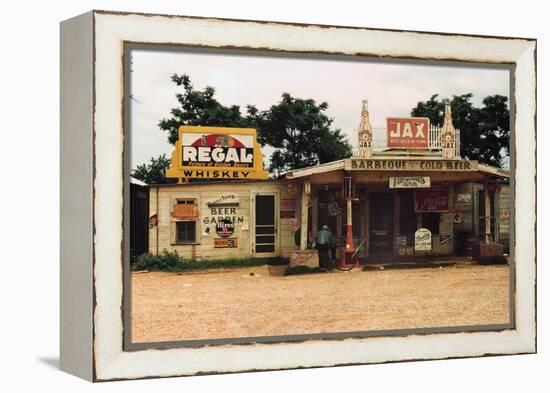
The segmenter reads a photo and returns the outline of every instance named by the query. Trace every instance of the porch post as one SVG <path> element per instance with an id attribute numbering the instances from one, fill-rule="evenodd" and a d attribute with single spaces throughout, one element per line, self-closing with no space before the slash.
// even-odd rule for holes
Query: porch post
<path id="1" fill-rule="evenodd" d="M 309 179 L 305 179 L 302 184 L 301 205 L 301 212 L 300 235 L 301 235 L 300 242 L 300 250 L 307 250 L 308 232 L 308 201 L 311 189 L 310 183 Z"/>
<path id="2" fill-rule="evenodd" d="M 484 199 L 485 221 L 485 242 L 486 244 L 490 243 L 491 231 L 491 224 L 490 220 L 491 216 L 489 186 L 489 179 L 487 176 L 484 181 Z"/>
<path id="3" fill-rule="evenodd" d="M 500 215 L 501 217 L 500 208 L 500 190 L 498 186 L 493 194 L 494 206 L 494 241 L 496 242 L 500 242 Z"/>
<path id="4" fill-rule="evenodd" d="M 311 233 L 312 231 L 312 236 L 315 240 L 319 227 L 318 212 L 318 198 L 316 197 L 312 199 L 312 215 L 311 220 L 312 224 Z"/>
<path id="5" fill-rule="evenodd" d="M 346 211 L 347 215 L 346 228 L 346 250 L 349 251 L 354 251 L 353 237 L 352 224 L 352 200 L 349 196 L 346 200 L 347 207 Z"/>
<path id="6" fill-rule="evenodd" d="M 370 201 L 369 194 L 370 193 L 366 192 L 365 211 L 365 235 L 364 235 L 367 239 L 365 246 L 365 256 L 369 258 L 370 238 Z"/>
<path id="7" fill-rule="evenodd" d="M 355 185 L 353 177 L 349 176 L 344 176 L 343 183 L 343 195 L 346 199 L 346 253 L 353 253 L 355 250 L 355 246 L 353 240 L 353 226 L 352 201 L 355 196 Z"/>
<path id="8" fill-rule="evenodd" d="M 394 233 L 394 237 L 396 236 L 400 236 L 400 199 L 399 195 L 397 191 L 393 191 L 393 219 Z"/>
<path id="9" fill-rule="evenodd" d="M 396 239 L 400 234 L 400 198 L 398 192 L 394 190 L 393 193 L 393 230 L 392 247 L 394 255 L 398 255 L 398 249 Z"/>
<path id="10" fill-rule="evenodd" d="M 448 205 L 450 209 L 450 211 L 454 212 L 455 204 L 455 184 L 453 183 L 449 183 L 448 186 Z"/>

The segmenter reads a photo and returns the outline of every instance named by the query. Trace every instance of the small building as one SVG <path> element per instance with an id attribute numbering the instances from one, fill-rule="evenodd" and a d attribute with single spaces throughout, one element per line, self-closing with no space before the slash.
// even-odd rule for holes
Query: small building
<path id="1" fill-rule="evenodd" d="M 258 168 L 257 156 L 252 157 L 252 145 L 240 144 L 237 129 L 223 129 L 232 135 L 221 138 L 216 129 L 200 128 L 201 136 L 176 146 L 172 160 L 192 166 L 194 177 L 215 179 L 229 177 L 235 180 L 195 183 L 182 180 L 175 184 L 149 186 L 149 250 L 153 255 L 166 250 L 177 251 L 182 257 L 201 260 L 243 257 L 288 257 L 297 249 L 306 250 L 323 224 L 333 231 L 335 246 L 343 253 L 352 253 L 362 264 L 385 258 L 408 258 L 419 255 L 472 255 L 475 243 L 500 243 L 508 250 L 511 209 L 508 171 L 460 158 L 460 132 L 453 127 L 450 105 L 446 107 L 445 121 L 442 127 L 431 126 L 426 118 L 391 118 L 384 129 L 375 129 L 371 126 L 366 102 L 364 102 L 358 131 L 359 147 L 353 157 L 312 167 L 292 170 L 275 179 L 249 178 L 250 174 L 241 176 L 239 171 L 247 169 L 245 163 Z M 230 153 L 239 163 L 232 172 L 218 166 Z M 208 146 L 208 139 L 223 140 L 226 145 Z M 420 247 L 419 229 L 430 235 Z M 227 151 L 236 146 L 242 149 L 240 153 Z M 179 171 L 172 167 L 170 173 L 192 173 Z"/>
<path id="2" fill-rule="evenodd" d="M 149 191 L 148 186 L 145 182 L 130 176 L 130 228 L 133 228 L 130 232 L 130 256 L 133 261 L 138 256 L 143 254 L 149 252 L 148 239 L 149 241 Z"/>

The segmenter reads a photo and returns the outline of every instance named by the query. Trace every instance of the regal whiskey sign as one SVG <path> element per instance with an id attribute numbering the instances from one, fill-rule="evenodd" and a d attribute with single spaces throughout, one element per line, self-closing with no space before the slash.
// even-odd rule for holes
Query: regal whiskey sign
<path id="1" fill-rule="evenodd" d="M 260 147 L 256 139 L 256 130 L 247 128 L 204 127 L 200 126 L 180 126 L 179 131 L 179 137 L 173 153 L 170 167 L 166 172 L 166 176 L 172 178 L 256 179 L 266 179 L 268 175 L 263 166 L 263 158 Z"/>

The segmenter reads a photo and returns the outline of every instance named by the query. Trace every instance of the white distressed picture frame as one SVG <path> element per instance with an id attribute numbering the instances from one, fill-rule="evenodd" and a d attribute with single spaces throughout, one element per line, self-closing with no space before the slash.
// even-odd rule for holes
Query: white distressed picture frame
<path id="1" fill-rule="evenodd" d="M 63 22 L 61 28 L 61 369 L 89 380 L 96 381 L 296 368 L 509 354 L 536 352 L 536 235 L 536 41 L 532 39 L 488 37 L 295 24 L 93 11 Z M 150 349 L 123 351 L 123 308 L 124 178 L 124 43 L 137 43 L 197 47 L 256 49 L 275 51 L 490 63 L 515 65 L 512 82 L 515 107 L 510 107 L 515 133 L 511 148 L 513 158 L 514 203 L 515 262 L 514 329 L 497 331 L 438 333 L 419 335 L 316 340 L 294 343 L 206 346 L 193 348 Z"/>

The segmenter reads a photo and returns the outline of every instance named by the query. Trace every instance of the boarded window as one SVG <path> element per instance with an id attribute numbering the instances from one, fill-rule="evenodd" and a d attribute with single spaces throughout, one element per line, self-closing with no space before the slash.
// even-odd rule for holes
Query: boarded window
<path id="1" fill-rule="evenodd" d="M 180 221 L 193 221 L 197 220 L 198 214 L 198 207 L 195 202 L 195 199 L 181 199 L 176 201 L 176 202 L 173 206 L 171 216 L 173 220 Z"/>
<path id="2" fill-rule="evenodd" d="M 173 222 L 175 220 L 175 242 L 180 244 L 189 243 L 195 243 L 197 238 L 196 233 L 197 229 L 198 211 L 198 206 L 195 199 L 188 198 L 186 199 L 178 199 L 172 207 L 171 217 Z"/>

